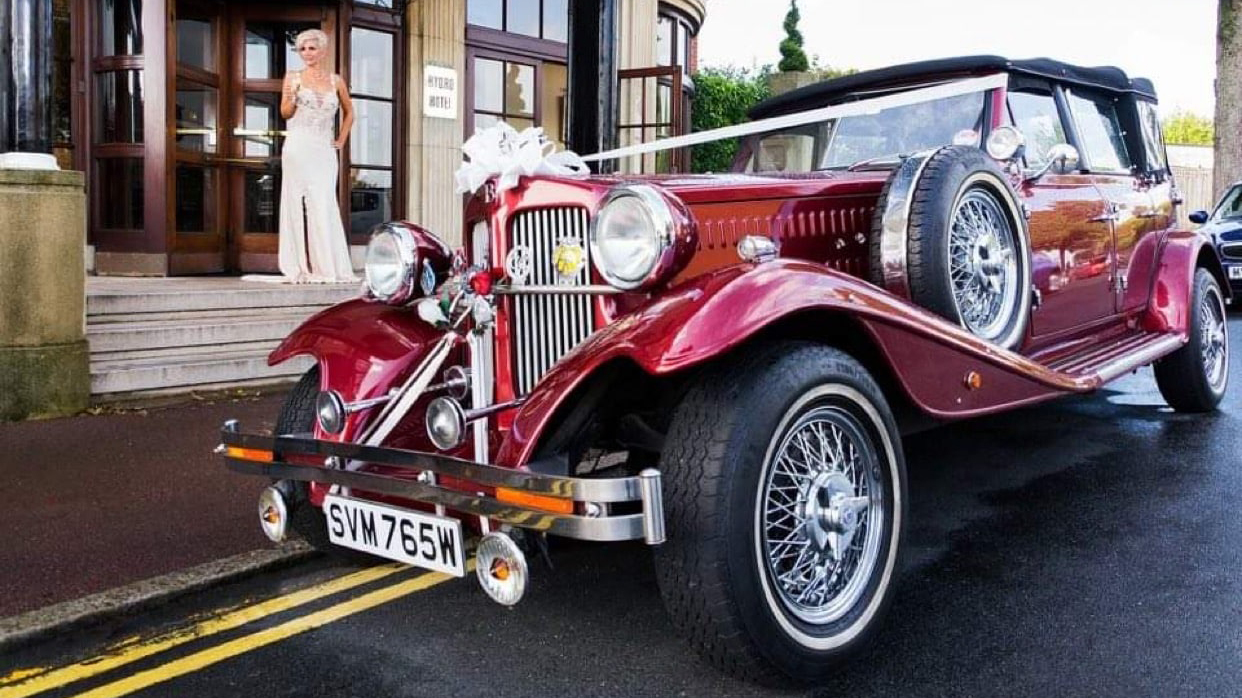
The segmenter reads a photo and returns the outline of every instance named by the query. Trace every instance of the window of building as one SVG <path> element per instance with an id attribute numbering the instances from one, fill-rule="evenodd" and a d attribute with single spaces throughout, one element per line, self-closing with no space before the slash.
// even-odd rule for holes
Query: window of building
<path id="1" fill-rule="evenodd" d="M 351 235 L 366 235 L 372 227 L 393 218 L 394 165 L 396 145 L 396 99 L 393 67 L 397 51 L 396 33 L 363 26 L 353 26 L 350 30 L 350 86 L 355 118 L 349 142 L 350 176 L 350 217 L 349 226 Z"/>
<path id="2" fill-rule="evenodd" d="M 568 0 L 467 0 L 467 24 L 562 43 L 567 42 L 568 28 Z"/>
<path id="3" fill-rule="evenodd" d="M 467 138 L 479 129 L 504 121 L 519 130 L 534 126 L 542 127 L 547 138 L 563 148 L 566 137 L 568 0 L 467 0 L 467 41 L 470 47 L 467 65 L 468 114 L 465 126 Z"/>
<path id="4" fill-rule="evenodd" d="M 93 168 L 97 203 L 95 218 L 101 228 L 129 231 L 141 230 L 144 225 L 144 65 L 142 24 L 142 0 L 98 0 L 94 7 L 94 43 L 97 51 L 91 67 L 90 91 L 92 142 L 96 145 Z"/>

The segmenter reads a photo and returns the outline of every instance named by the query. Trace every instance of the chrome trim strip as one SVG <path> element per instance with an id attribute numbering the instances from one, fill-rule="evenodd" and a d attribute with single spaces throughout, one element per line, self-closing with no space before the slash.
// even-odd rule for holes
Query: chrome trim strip
<path id="1" fill-rule="evenodd" d="M 491 498 L 450 490 L 424 483 L 369 473 L 327 469 L 315 466 L 225 458 L 228 467 L 237 472 L 275 479 L 323 482 L 357 491 L 372 492 L 410 499 L 436 506 L 437 510 L 449 509 L 519 527 L 576 539 L 604 542 L 644 539 L 644 513 L 598 517 L 557 514 L 514 506 Z"/>
<path id="2" fill-rule="evenodd" d="M 908 280 L 907 252 L 908 248 L 908 224 L 913 191 L 931 157 L 937 151 L 929 150 L 914 154 L 904 159 L 894 174 L 889 186 L 882 218 L 880 246 L 880 270 L 873 270 L 873 276 L 878 274 L 885 289 L 905 299 L 912 298 Z"/>
<path id="3" fill-rule="evenodd" d="M 393 448 L 320 440 L 300 435 L 275 436 L 232 432 L 226 429 L 221 432 L 221 445 L 271 451 L 285 458 L 289 456 L 310 456 L 313 462 L 323 462 L 324 458 L 333 456 L 359 462 L 417 471 L 426 471 L 487 486 L 503 486 L 538 494 L 563 497 L 584 502 L 613 502 L 636 501 L 642 498 L 638 478 L 610 478 L 588 479 L 546 475 L 529 471 L 477 463 L 444 455 Z M 323 472 L 344 472 L 319 468 Z"/>
<path id="4" fill-rule="evenodd" d="M 1176 335 L 1169 335 L 1153 342 L 1148 346 L 1131 355 L 1120 358 L 1104 365 L 1096 372 L 1102 382 L 1108 382 L 1130 371 L 1151 363 L 1160 358 L 1180 348 L 1185 343 L 1186 338 Z"/>
<path id="5" fill-rule="evenodd" d="M 493 290 L 494 295 L 507 296 L 538 295 L 549 296 L 602 295 L 614 295 L 626 292 L 622 290 L 608 285 L 559 286 L 547 285 L 506 285 L 494 285 Z"/>

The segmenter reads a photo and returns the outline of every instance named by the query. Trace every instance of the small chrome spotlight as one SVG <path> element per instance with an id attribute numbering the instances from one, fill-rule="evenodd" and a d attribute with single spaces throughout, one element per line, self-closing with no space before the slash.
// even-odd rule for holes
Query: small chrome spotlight
<path id="1" fill-rule="evenodd" d="M 265 535 L 274 542 L 280 543 L 286 538 L 287 529 L 288 511 L 285 496 L 277 486 L 273 485 L 264 489 L 259 497 L 258 510 L 261 527 Z"/>
<path id="2" fill-rule="evenodd" d="M 506 606 L 513 606 L 521 600 L 529 578 L 528 567 L 524 554 L 512 538 L 502 532 L 492 532 L 483 536 L 476 553 L 476 575 L 485 593 L 496 602 Z"/>
<path id="3" fill-rule="evenodd" d="M 347 408 L 341 395 L 336 390 L 327 390 L 319 393 L 316 399 L 316 411 L 318 423 L 323 431 L 330 434 L 338 434 L 343 431 L 347 414 Z"/>
<path id="4" fill-rule="evenodd" d="M 439 397 L 432 401 L 427 408 L 425 422 L 428 435 L 435 446 L 442 450 L 450 450 L 461 444 L 465 433 L 465 412 L 458 401 L 449 397 Z"/>

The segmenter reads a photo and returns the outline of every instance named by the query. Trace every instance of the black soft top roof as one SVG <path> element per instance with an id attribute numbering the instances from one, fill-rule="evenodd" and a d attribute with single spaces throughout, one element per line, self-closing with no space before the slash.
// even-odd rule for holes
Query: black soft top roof
<path id="1" fill-rule="evenodd" d="M 1120 68 L 1110 66 L 1081 67 L 1046 58 L 1013 60 L 991 54 L 929 60 L 881 68 L 839 77 L 803 87 L 767 100 L 755 106 L 748 114 L 753 120 L 797 111 L 812 106 L 822 106 L 860 90 L 880 89 L 935 78 L 947 78 L 999 72 L 1007 72 L 1054 79 L 1064 82 L 1122 92 L 1134 93 L 1152 101 L 1157 100 L 1151 80 L 1144 78 L 1130 79 Z"/>

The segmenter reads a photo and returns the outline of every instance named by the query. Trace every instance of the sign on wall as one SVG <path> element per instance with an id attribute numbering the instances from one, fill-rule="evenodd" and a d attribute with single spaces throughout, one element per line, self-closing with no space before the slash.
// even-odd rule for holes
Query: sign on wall
<path id="1" fill-rule="evenodd" d="M 432 65 L 425 65 L 423 70 L 424 80 L 424 116 L 435 118 L 457 119 L 458 110 L 457 104 L 458 98 L 458 76 L 455 69 Z"/>

